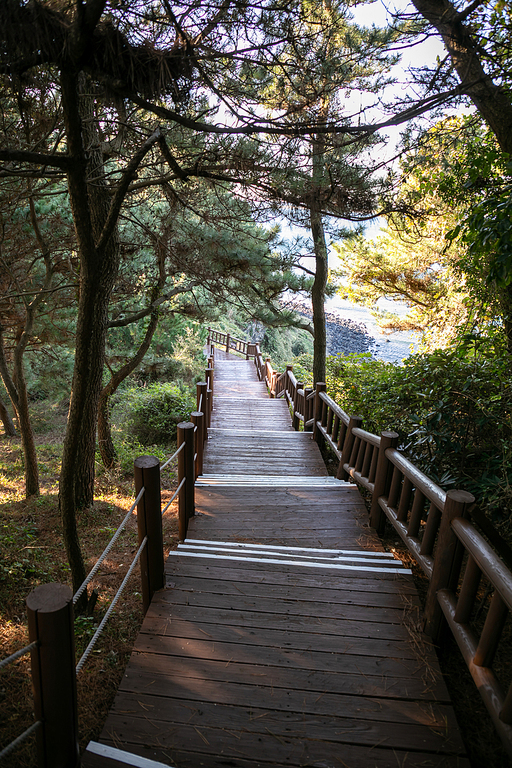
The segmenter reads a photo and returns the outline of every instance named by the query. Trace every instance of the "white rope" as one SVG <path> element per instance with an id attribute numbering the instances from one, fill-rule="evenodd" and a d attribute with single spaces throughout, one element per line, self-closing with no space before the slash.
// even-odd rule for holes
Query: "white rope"
<path id="1" fill-rule="evenodd" d="M 128 520 L 133 513 L 145 490 L 144 486 L 140 491 L 127 514 L 102 554 L 91 571 L 82 584 L 78 589 L 73 598 L 73 604 L 75 604 L 78 600 L 98 570 L 100 566 L 123 530 Z"/>
<path id="2" fill-rule="evenodd" d="M 110 606 L 106 613 L 78 663 L 76 666 L 76 675 L 80 672 L 84 664 L 102 632 L 104 627 L 125 587 L 127 582 L 139 559 L 143 549 L 147 542 L 147 535 L 143 540 L 131 565 Z"/>
<path id="3" fill-rule="evenodd" d="M 162 515 L 165 513 L 175 499 L 182 487 L 186 480 L 185 476 L 181 481 L 172 497 L 162 511 Z"/>
<path id="4" fill-rule="evenodd" d="M 34 731 L 42 724 L 41 721 L 36 721 L 25 731 L 6 747 L 0 752 L 0 761 L 5 757 L 6 757 L 14 750 Z"/>
<path id="5" fill-rule="evenodd" d="M 182 443 L 180 447 L 177 450 L 160 468 L 161 471 L 165 469 L 178 455 L 183 449 L 185 444 L 186 443 Z"/>
<path id="6" fill-rule="evenodd" d="M 39 645 L 38 641 L 34 641 L 27 646 L 19 650 L 7 657 L 0 661 L 0 669 L 1 669 L 27 653 L 34 649 Z"/>

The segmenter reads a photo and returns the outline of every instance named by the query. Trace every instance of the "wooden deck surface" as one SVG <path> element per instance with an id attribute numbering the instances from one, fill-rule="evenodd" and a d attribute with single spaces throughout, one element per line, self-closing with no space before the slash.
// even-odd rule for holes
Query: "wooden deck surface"
<path id="1" fill-rule="evenodd" d="M 447 691 L 432 648 L 418 632 L 418 599 L 410 574 L 383 549 L 367 524 L 368 515 L 356 487 L 329 479 L 320 454 L 310 435 L 292 431 L 288 409 L 282 400 L 269 400 L 264 386 L 257 381 L 253 364 L 232 356 L 227 361 L 216 355 L 214 411 L 202 477 L 196 486 L 196 515 L 190 522 L 187 541 L 169 556 L 166 567 L 168 587 L 153 598 L 100 742 L 177 768 L 251 768 L 255 767 L 385 768 L 468 766 Z M 86 753 L 84 766 L 112 766 L 125 764 Z"/>

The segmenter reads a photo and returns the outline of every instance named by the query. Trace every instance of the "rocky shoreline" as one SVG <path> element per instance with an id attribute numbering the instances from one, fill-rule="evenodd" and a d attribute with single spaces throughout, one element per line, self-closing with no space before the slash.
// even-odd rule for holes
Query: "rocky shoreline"
<path id="1" fill-rule="evenodd" d="M 374 353 L 376 346 L 375 340 L 368 332 L 365 325 L 346 318 L 342 318 L 333 313 L 326 312 L 327 355 L 337 355 L 358 354 L 368 352 Z M 312 313 L 304 307 L 296 308 L 297 313 L 312 320 Z"/>

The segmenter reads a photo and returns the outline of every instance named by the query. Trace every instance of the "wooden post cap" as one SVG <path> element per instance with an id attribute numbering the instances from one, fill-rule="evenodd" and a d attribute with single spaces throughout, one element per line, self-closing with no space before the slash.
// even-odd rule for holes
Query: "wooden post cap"
<path id="1" fill-rule="evenodd" d="M 49 583 L 40 585 L 30 592 L 26 599 L 27 608 L 31 611 L 41 613 L 52 613 L 60 610 L 66 607 L 73 599 L 73 594 L 71 588 L 67 585 L 56 583 Z"/>
<path id="2" fill-rule="evenodd" d="M 466 491 L 457 489 L 453 489 L 446 492 L 446 497 L 457 503 L 469 505 L 475 503 L 475 497 L 470 493 Z"/>
<path id="3" fill-rule="evenodd" d="M 141 469 L 150 468 L 154 467 L 160 464 L 159 459 L 153 456 L 144 455 L 137 457 L 134 461 L 134 466 Z"/>
<path id="4" fill-rule="evenodd" d="M 182 422 L 178 423 L 177 427 L 183 429 L 188 429 L 193 428 L 196 426 L 191 422 Z"/>

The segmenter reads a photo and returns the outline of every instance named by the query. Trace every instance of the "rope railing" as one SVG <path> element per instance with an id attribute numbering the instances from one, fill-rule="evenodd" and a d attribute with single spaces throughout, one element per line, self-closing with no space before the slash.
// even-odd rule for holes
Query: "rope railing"
<path id="1" fill-rule="evenodd" d="M 42 724 L 41 721 L 38 720 L 30 726 L 21 734 L 8 745 L 0 751 L 0 761 L 9 756 L 13 752 L 33 733 L 39 729 Z"/>
<path id="2" fill-rule="evenodd" d="M 21 649 L 20 649 L 9 656 L 0 661 L 0 669 L 4 668 L 18 659 L 30 652 L 38 646 L 37 642 L 33 642 L 28 645 Z"/>
<path id="3" fill-rule="evenodd" d="M 166 505 L 162 510 L 162 515 L 166 514 L 165 513 L 172 504 L 178 495 L 184 484 L 186 480 L 185 476 L 180 482 L 177 488 L 173 494 L 171 498 Z"/>
<path id="4" fill-rule="evenodd" d="M 80 672 L 102 633 L 104 628 L 125 588 L 129 578 L 138 562 L 142 552 L 148 541 L 147 535 L 143 540 L 117 592 L 103 618 L 76 666 L 76 675 Z"/>
<path id="5" fill-rule="evenodd" d="M 22 733 L 0 751 L 0 761 L 7 757 L 14 751 L 33 733 L 41 726 L 41 721 L 39 720 L 30 726 Z M 0 661 L 0 669 L 3 669 L 20 658 L 36 649 L 39 645 L 39 641 L 34 641 Z"/>
<path id="6" fill-rule="evenodd" d="M 164 464 L 160 466 L 160 471 L 162 471 L 167 468 L 168 465 L 177 458 L 179 454 L 183 449 L 183 445 L 181 445 L 175 452 L 172 456 L 167 459 Z"/>
<path id="7" fill-rule="evenodd" d="M 78 589 L 73 597 L 73 604 L 76 604 L 83 593 L 96 574 L 106 557 L 109 553 L 126 526 L 127 522 L 131 517 L 145 490 L 144 486 L 139 492 L 133 503 L 119 527 L 112 537 L 109 543 L 100 556 L 86 578 Z"/>

